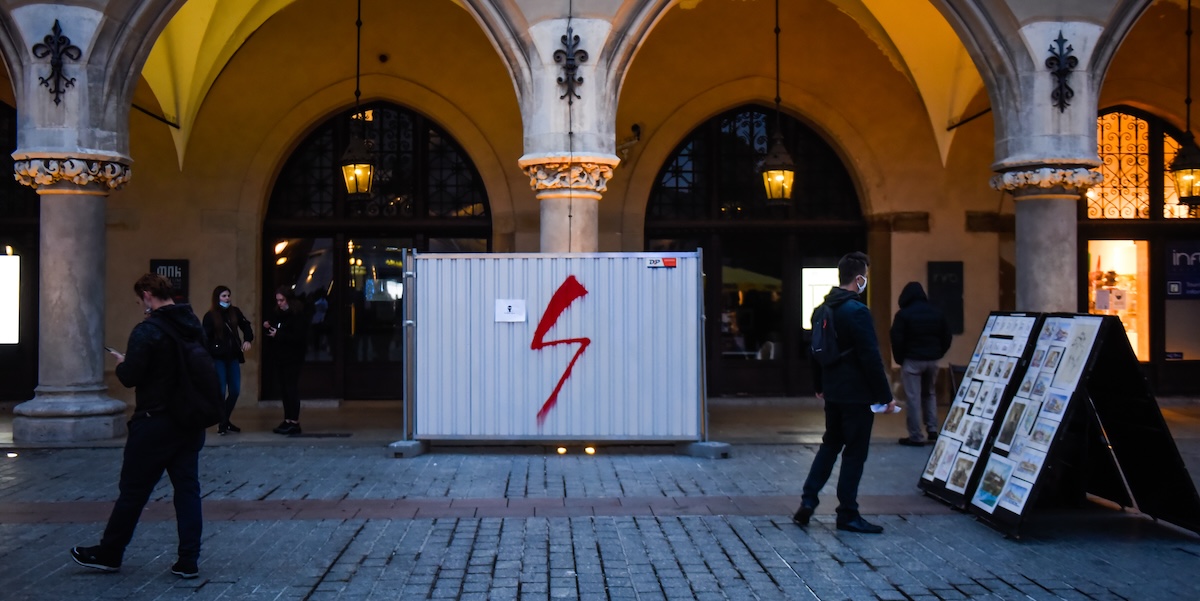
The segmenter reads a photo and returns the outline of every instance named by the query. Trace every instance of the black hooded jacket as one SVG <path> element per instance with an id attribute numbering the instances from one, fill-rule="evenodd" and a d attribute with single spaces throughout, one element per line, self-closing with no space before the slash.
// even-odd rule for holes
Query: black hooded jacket
<path id="1" fill-rule="evenodd" d="M 848 354 L 831 365 L 823 367 L 817 362 L 813 361 L 815 391 L 824 395 L 825 402 L 877 404 L 892 401 L 891 390 L 886 377 L 870 310 L 862 303 L 858 294 L 840 287 L 834 287 L 824 299 L 824 303 L 833 310 L 839 350 Z"/>
<path id="2" fill-rule="evenodd" d="M 204 339 L 201 323 L 188 304 L 172 304 L 159 307 L 134 328 L 130 335 L 126 349 L 125 360 L 116 367 L 116 376 L 126 388 L 136 388 L 134 413 L 148 412 L 152 415 L 159 412 L 165 412 L 171 395 L 176 394 L 178 380 L 179 358 L 175 342 L 161 327 L 172 327 L 184 340 Z"/>
<path id="3" fill-rule="evenodd" d="M 949 326 L 941 310 L 928 301 L 926 294 L 920 283 L 914 281 L 907 284 L 903 289 L 898 300 L 900 309 L 896 314 L 890 331 L 891 343 L 894 360 L 899 364 L 903 364 L 906 359 L 923 360 L 937 360 L 942 358 L 950 347 L 952 338 Z"/>

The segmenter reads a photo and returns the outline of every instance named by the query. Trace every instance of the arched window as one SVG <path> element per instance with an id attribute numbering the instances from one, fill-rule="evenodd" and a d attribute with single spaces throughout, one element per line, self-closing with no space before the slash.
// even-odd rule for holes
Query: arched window
<path id="1" fill-rule="evenodd" d="M 423 224 L 446 227 L 491 227 L 486 195 L 479 173 L 458 144 L 437 125 L 423 116 L 398 106 L 385 103 L 373 103 L 364 106 L 359 120 L 351 110 L 320 125 L 297 149 L 283 169 L 273 191 L 267 220 L 287 220 L 366 219 L 398 222 L 436 220 Z M 361 129 L 371 146 L 376 167 L 372 195 L 368 198 L 348 198 L 342 183 L 339 162 L 353 134 Z"/>
<path id="2" fill-rule="evenodd" d="M 649 200 L 646 217 L 647 230 L 659 225 L 680 225 L 684 222 L 731 222 L 754 219 L 829 220 L 860 220 L 862 216 L 852 180 L 838 156 L 818 134 L 795 119 L 781 114 L 780 123 L 786 145 L 797 166 L 793 200 L 781 206 L 768 206 L 758 167 L 770 144 L 769 128 L 776 118 L 772 109 L 750 105 L 731 110 L 704 123 L 680 143 L 660 172 Z"/>
<path id="3" fill-rule="evenodd" d="M 483 252 L 491 248 L 491 219 L 484 184 L 472 161 L 444 129 L 423 115 L 391 103 L 375 102 L 337 115 L 315 128 L 297 147 L 277 176 L 263 228 L 263 315 L 271 315 L 275 290 L 290 287 L 311 316 L 306 368 L 300 379 L 303 398 L 400 399 L 403 355 L 401 323 L 405 249 L 424 251 Z M 348 196 L 339 163 L 354 134 L 370 141 L 375 168 L 374 183 L 370 197 Z M 276 393 L 271 378 L 263 379 L 265 399 Z M 264 363 L 274 361 L 269 348 L 264 351 Z"/>
<path id="4" fill-rule="evenodd" d="M 802 339 L 815 291 L 828 291 L 830 270 L 843 253 L 865 248 L 866 229 L 853 180 L 837 154 L 818 133 L 788 115 L 781 115 L 778 122 L 786 146 L 797 167 L 792 200 L 782 203 L 768 203 L 758 166 L 767 151 L 777 122 L 774 109 L 748 104 L 726 112 L 700 124 L 682 140 L 661 167 L 648 200 L 645 221 L 646 249 L 652 251 L 704 251 L 705 312 L 714 317 L 706 321 L 705 330 L 709 390 L 717 394 L 798 394 L 808 389 L 809 366 Z"/>
<path id="5" fill-rule="evenodd" d="M 1200 353 L 1200 344 L 1194 343 L 1196 327 L 1194 303 L 1183 289 L 1186 278 L 1174 273 L 1169 257 L 1198 247 L 1196 227 L 1200 227 L 1200 209 L 1180 203 L 1169 168 L 1185 135 L 1159 117 L 1131 107 L 1115 107 L 1101 113 L 1097 122 L 1098 150 L 1104 183 L 1088 191 L 1086 205 L 1078 223 L 1082 258 L 1086 267 L 1080 302 L 1090 313 L 1119 316 L 1134 352 L 1140 361 L 1161 361 L 1168 357 L 1193 357 Z M 1170 376 L 1157 382 L 1170 386 Z M 1174 368 L 1164 363 L 1164 374 Z"/>
<path id="6" fill-rule="evenodd" d="M 1200 216 L 1196 209 L 1179 203 L 1169 166 L 1179 149 L 1183 134 L 1159 118 L 1130 109 L 1117 109 L 1102 114 L 1097 121 L 1098 154 L 1101 160 L 1100 170 L 1104 176 L 1103 184 L 1088 191 L 1086 217 L 1090 219 L 1182 219 Z"/>

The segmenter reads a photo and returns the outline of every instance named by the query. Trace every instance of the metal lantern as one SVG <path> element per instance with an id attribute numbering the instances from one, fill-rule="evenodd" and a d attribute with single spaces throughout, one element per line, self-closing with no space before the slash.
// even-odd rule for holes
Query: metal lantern
<path id="1" fill-rule="evenodd" d="M 370 143 L 355 134 L 352 139 L 340 162 L 348 195 L 369 195 L 371 191 L 373 178 L 373 166 Z"/>
<path id="2" fill-rule="evenodd" d="M 1190 128 L 1191 86 L 1191 70 L 1192 2 L 1189 0 L 1187 6 L 1187 27 L 1185 33 L 1187 41 L 1186 68 L 1186 97 L 1185 102 L 1186 124 L 1185 131 L 1186 137 L 1170 166 L 1170 170 L 1174 179 L 1180 203 L 1193 207 L 1200 204 L 1200 151 L 1197 147 Z"/>
<path id="3" fill-rule="evenodd" d="M 768 153 L 762 163 L 760 170 L 762 176 L 767 200 L 776 202 L 790 200 L 792 196 L 795 169 L 793 161 L 784 144 L 782 134 L 778 130 L 774 133 L 772 144 Z"/>

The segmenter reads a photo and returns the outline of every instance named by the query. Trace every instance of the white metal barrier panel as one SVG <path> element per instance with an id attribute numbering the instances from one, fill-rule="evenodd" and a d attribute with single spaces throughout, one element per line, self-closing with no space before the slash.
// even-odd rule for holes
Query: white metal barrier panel
<path id="1" fill-rule="evenodd" d="M 416 439 L 609 440 L 699 440 L 703 433 L 702 259 L 698 253 L 494 254 L 415 254 L 411 261 L 413 302 L 409 335 L 415 336 L 412 390 L 415 411 L 413 435 Z"/>

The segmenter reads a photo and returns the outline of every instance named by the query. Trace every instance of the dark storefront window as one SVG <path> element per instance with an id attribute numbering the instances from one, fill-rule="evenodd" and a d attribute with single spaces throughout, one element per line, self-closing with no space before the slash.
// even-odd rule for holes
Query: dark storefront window
<path id="1" fill-rule="evenodd" d="M 682 141 L 661 168 L 648 203 L 645 228 L 647 250 L 680 251 L 703 249 L 705 264 L 706 341 L 709 389 L 718 394 L 794 394 L 807 389 L 808 368 L 804 342 L 802 306 L 803 274 L 807 268 L 834 266 L 839 255 L 864 248 L 865 229 L 853 181 L 836 153 L 817 132 L 785 114 L 779 122 L 785 142 L 797 165 L 793 201 L 778 206 L 767 202 L 758 165 L 767 150 L 776 122 L 773 110 L 757 106 L 744 106 L 720 115 L 700 125 Z"/>
<path id="2" fill-rule="evenodd" d="M 351 110 L 320 125 L 300 144 L 281 171 L 273 191 L 264 230 L 264 299 L 281 286 L 292 288 L 301 301 L 310 320 L 307 365 L 301 380 L 301 398 L 396 399 L 402 397 L 403 345 L 404 250 L 413 249 L 423 252 L 487 252 L 491 245 L 491 222 L 486 193 L 479 173 L 458 143 L 436 124 L 418 113 L 387 103 L 365 104 L 359 117 Z M 361 130 L 371 143 L 376 172 L 371 196 L 347 197 L 338 164 L 351 136 Z M 263 383 L 265 398 L 274 398 L 274 384 L 268 376 Z"/>
<path id="3" fill-rule="evenodd" d="M 5 298 L 0 303 L 0 400 L 27 400 L 32 398 L 37 381 L 39 272 L 39 206 L 37 193 L 31 188 L 20 184 L 10 175 L 0 183 L 0 282 Z M 0 139 L 8 150 L 0 154 L 0 169 L 9 174 L 14 173 L 14 162 L 9 153 L 17 147 L 17 116 L 13 107 L 0 103 Z"/>

